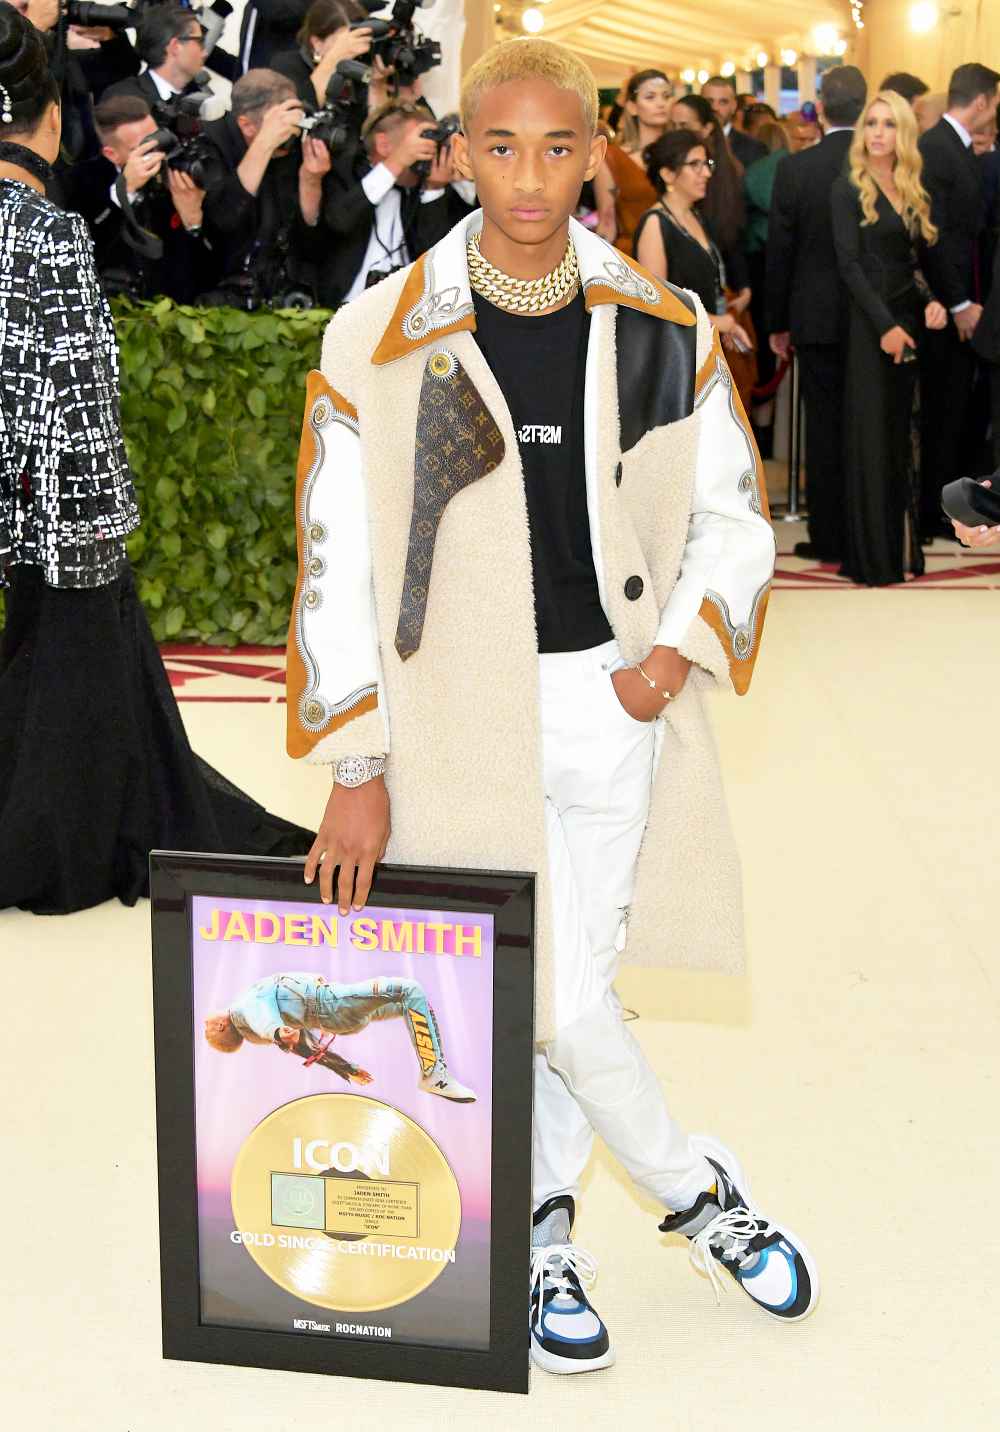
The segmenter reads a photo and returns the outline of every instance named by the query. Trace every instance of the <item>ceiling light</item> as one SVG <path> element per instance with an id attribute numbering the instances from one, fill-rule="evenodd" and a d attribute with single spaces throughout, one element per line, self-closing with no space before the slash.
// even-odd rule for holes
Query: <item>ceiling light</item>
<path id="1" fill-rule="evenodd" d="M 839 41 L 839 37 L 836 27 L 831 24 L 822 24 L 815 27 L 813 34 L 813 42 L 818 52 L 822 54 L 828 54 L 837 53 L 836 48 Z"/>
<path id="2" fill-rule="evenodd" d="M 693 84 L 695 80 L 695 71 L 689 68 L 682 71 L 680 77 L 685 84 Z"/>
<path id="3" fill-rule="evenodd" d="M 735 75 L 736 67 L 734 62 L 730 61 L 725 61 L 720 68 L 720 75 L 725 78 L 729 78 Z"/>
<path id="4" fill-rule="evenodd" d="M 767 66 L 770 58 L 768 52 L 763 51 L 759 51 L 756 56 L 756 63 L 758 68 L 763 68 Z"/>
<path id="5" fill-rule="evenodd" d="M 909 11 L 909 26 L 915 33 L 922 34 L 927 33 L 937 25 L 939 18 L 939 11 L 936 4 L 922 0 L 922 3 L 913 4 Z"/>
<path id="6" fill-rule="evenodd" d="M 796 65 L 798 58 L 797 52 L 793 49 L 783 49 L 781 52 L 781 61 L 783 66 L 788 67 L 793 67 Z"/>
<path id="7" fill-rule="evenodd" d="M 523 11 L 521 17 L 522 28 L 529 34 L 537 34 L 543 29 L 545 21 L 541 10 L 531 6 Z"/>

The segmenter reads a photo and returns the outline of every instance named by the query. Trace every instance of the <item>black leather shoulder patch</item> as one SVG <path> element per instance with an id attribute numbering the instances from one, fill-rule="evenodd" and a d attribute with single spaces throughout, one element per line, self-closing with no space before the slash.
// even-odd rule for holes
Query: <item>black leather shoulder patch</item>
<path id="1" fill-rule="evenodd" d="M 644 312 L 618 305 L 616 318 L 617 375 L 620 423 L 620 447 L 623 454 L 635 446 L 648 431 L 688 416 L 693 412 L 696 371 L 697 325 L 682 326 Z M 694 313 L 694 303 L 684 291 L 675 288 L 671 291 Z"/>

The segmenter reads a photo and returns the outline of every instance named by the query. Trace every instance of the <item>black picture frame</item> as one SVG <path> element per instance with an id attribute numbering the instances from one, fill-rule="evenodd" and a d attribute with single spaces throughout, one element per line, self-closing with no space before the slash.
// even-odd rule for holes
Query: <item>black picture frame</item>
<path id="1" fill-rule="evenodd" d="M 529 1353 L 527 1303 L 530 1246 L 535 876 L 529 873 L 389 865 L 378 866 L 368 905 L 491 914 L 494 922 L 492 1188 L 490 1275 L 490 1345 L 487 1351 L 371 1341 L 207 1324 L 201 1321 L 195 1098 L 192 901 L 197 895 L 320 903 L 318 884 L 304 885 L 301 859 L 222 856 L 156 851 L 150 856 L 162 1327 L 164 1358 L 522 1393 L 528 1392 Z"/>

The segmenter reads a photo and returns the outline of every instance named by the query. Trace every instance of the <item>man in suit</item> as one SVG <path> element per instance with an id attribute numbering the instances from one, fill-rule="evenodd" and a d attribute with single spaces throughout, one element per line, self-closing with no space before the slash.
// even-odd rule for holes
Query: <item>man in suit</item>
<path id="1" fill-rule="evenodd" d="M 147 67 L 141 74 L 125 79 L 105 89 L 106 96 L 132 95 L 144 99 L 149 106 L 169 100 L 178 95 L 199 89 L 194 80 L 205 64 L 204 31 L 197 17 L 191 10 L 173 5 L 156 5 L 145 13 L 137 34 L 137 51 Z"/>
<path id="2" fill-rule="evenodd" d="M 771 350 L 784 360 L 793 346 L 797 352 L 806 418 L 806 459 L 809 542 L 796 544 L 796 555 L 837 563 L 843 558 L 842 469 L 843 416 L 842 397 L 845 357 L 847 301 L 836 263 L 829 193 L 845 165 L 855 124 L 866 102 L 866 85 L 862 73 L 853 66 L 839 66 L 824 74 L 818 110 L 826 134 L 819 144 L 790 155 L 776 170 L 770 215 L 767 255 L 767 308 Z"/>
<path id="3" fill-rule="evenodd" d="M 324 188 L 322 226 L 328 236 L 320 283 L 321 303 L 332 307 L 351 300 L 383 277 L 412 262 L 447 233 L 456 219 L 447 197 L 454 170 L 447 147 L 438 157 L 435 141 L 423 137 L 423 131 L 434 126 L 434 117 L 424 108 L 410 101 L 389 101 L 369 115 L 362 130 L 362 143 L 336 156 Z M 430 166 L 422 182 L 413 165 Z"/>
<path id="4" fill-rule="evenodd" d="M 68 170 L 63 207 L 84 216 L 94 242 L 96 264 L 107 295 L 125 292 L 133 297 L 148 299 L 165 295 L 181 303 L 191 303 L 215 282 L 216 259 L 202 231 L 203 191 L 188 174 L 177 172 L 165 163 L 164 152 L 149 142 L 157 127 L 146 102 L 134 95 L 104 97 L 95 110 L 95 120 L 102 147 L 99 155 Z M 137 226 L 157 237 L 163 252 L 156 258 L 130 241 Z M 123 209 L 123 196 L 117 182 L 124 175 L 124 201 L 134 217 L 131 226 Z"/>
<path id="5" fill-rule="evenodd" d="M 950 77 L 946 114 L 918 140 L 923 162 L 923 183 L 930 197 L 932 220 L 940 234 L 926 254 L 926 276 L 936 298 L 947 307 L 952 319 L 943 331 L 922 335 L 919 350 L 921 365 L 921 529 L 925 539 L 941 532 L 940 493 L 943 486 L 961 473 L 968 450 L 966 430 L 975 375 L 976 355 L 970 343 L 980 320 L 985 289 L 979 244 L 984 230 L 983 176 L 972 147 L 972 133 L 987 126 L 996 114 L 999 73 L 983 65 L 972 63 L 959 66 Z"/>
<path id="6" fill-rule="evenodd" d="M 300 143 L 303 110 L 291 80 L 273 70 L 251 70 L 233 85 L 230 114 L 202 125 L 202 135 L 213 151 L 204 204 L 203 231 L 219 260 L 221 271 L 219 290 L 208 300 L 242 307 L 301 294 L 315 300 L 316 264 L 322 256 L 322 237 L 315 225 L 319 215 L 324 175 L 330 170 L 330 155 L 326 144 L 309 138 Z"/>
<path id="7" fill-rule="evenodd" d="M 768 152 L 766 146 L 736 126 L 734 122 L 737 109 L 737 98 L 734 83 L 721 76 L 714 76 L 705 82 L 701 90 L 701 96 L 708 100 L 726 136 L 733 154 L 745 170 L 757 159 L 764 157 Z"/>

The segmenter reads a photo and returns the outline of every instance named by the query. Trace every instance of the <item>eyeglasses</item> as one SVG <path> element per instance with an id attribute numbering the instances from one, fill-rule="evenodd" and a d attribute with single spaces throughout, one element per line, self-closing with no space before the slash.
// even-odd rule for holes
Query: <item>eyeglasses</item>
<path id="1" fill-rule="evenodd" d="M 685 161 L 681 167 L 690 167 L 699 172 L 704 171 L 710 175 L 715 172 L 716 164 L 714 159 L 710 158 Z"/>
<path id="2" fill-rule="evenodd" d="M 194 42 L 200 45 L 204 45 L 205 31 L 199 31 L 199 33 L 177 37 L 179 43 L 190 43 Z"/>

